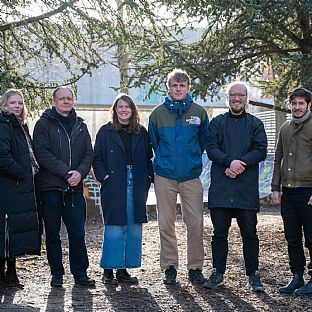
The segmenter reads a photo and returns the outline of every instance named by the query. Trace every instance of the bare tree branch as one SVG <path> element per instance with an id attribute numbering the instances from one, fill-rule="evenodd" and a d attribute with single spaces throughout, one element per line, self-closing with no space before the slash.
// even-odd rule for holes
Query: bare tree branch
<path id="1" fill-rule="evenodd" d="M 249 104 L 253 105 L 254 106 L 266 108 L 268 108 L 272 110 L 288 113 L 290 113 L 290 109 L 284 108 L 285 107 L 281 107 L 274 105 L 265 103 L 257 101 L 249 100 Z"/>
<path id="2" fill-rule="evenodd" d="M 67 2 L 65 2 L 58 8 L 49 12 L 22 20 L 0 25 L 0 31 L 3 32 L 8 30 L 11 29 L 27 25 L 45 19 L 62 12 L 63 11 L 68 7 L 72 6 L 74 3 L 78 1 L 79 0 L 71 0 Z"/>

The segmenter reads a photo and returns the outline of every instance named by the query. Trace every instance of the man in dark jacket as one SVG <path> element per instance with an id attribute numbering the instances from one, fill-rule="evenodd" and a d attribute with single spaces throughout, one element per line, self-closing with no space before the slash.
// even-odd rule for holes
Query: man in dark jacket
<path id="1" fill-rule="evenodd" d="M 155 176 L 154 183 L 157 202 L 158 219 L 160 238 L 160 266 L 165 272 L 164 284 L 176 284 L 176 277 L 178 265 L 178 250 L 175 229 L 177 194 L 180 196 L 183 219 L 187 228 L 187 264 L 189 280 L 193 283 L 202 284 L 204 280 L 202 269 L 204 256 L 203 241 L 203 189 L 199 177 L 202 171 L 202 154 L 206 146 L 208 122 L 208 117 L 204 108 L 194 102 L 190 93 L 190 79 L 187 72 L 177 69 L 168 74 L 167 83 L 169 93 L 164 102 L 155 109 L 150 116 L 149 123 L 149 133 L 152 145 L 155 152 L 154 165 Z"/>
<path id="2" fill-rule="evenodd" d="M 228 250 L 228 233 L 232 218 L 236 218 L 243 241 L 243 252 L 247 276 L 249 276 L 251 291 L 263 291 L 263 286 L 260 281 L 258 266 L 259 242 L 256 229 L 257 219 L 257 214 L 259 210 L 258 169 L 259 162 L 266 158 L 267 140 L 263 124 L 260 120 L 245 111 L 248 98 L 246 85 L 239 81 L 230 85 L 227 93 L 229 108 L 229 112 L 213 118 L 208 129 L 208 135 L 207 154 L 212 162 L 211 173 L 211 183 L 208 198 L 208 204 L 214 229 L 212 241 L 213 272 L 203 286 L 210 289 L 214 288 L 223 284 L 223 275 L 226 269 L 226 262 Z"/>
<path id="3" fill-rule="evenodd" d="M 312 226 L 311 224 L 312 216 L 312 118 L 311 107 L 312 95 L 310 91 L 304 88 L 297 88 L 289 93 L 289 105 L 291 109 L 292 119 L 285 122 L 282 126 L 279 133 L 275 154 L 272 182 L 272 199 L 275 204 L 281 204 L 281 213 L 283 220 L 285 237 L 287 241 L 290 267 L 293 277 L 289 283 L 278 290 L 282 293 L 294 293 L 297 295 L 312 295 Z M 310 276 L 310 281 L 305 285 L 303 276 L 306 263 L 306 259 L 303 244 L 302 234 L 304 234 L 305 241 L 305 245 L 309 251 L 310 259 L 308 266 L 308 273 Z"/>
<path id="4" fill-rule="evenodd" d="M 38 178 L 39 191 L 43 206 L 43 214 L 45 225 L 47 255 L 52 275 L 51 286 L 61 287 L 63 283 L 64 268 L 62 262 L 62 247 L 59 233 L 62 219 L 67 229 L 69 242 L 69 253 L 70 269 L 75 279 L 76 284 L 84 286 L 93 286 L 96 282 L 87 276 L 88 259 L 85 241 L 85 234 L 84 225 L 86 217 L 86 206 L 84 197 L 82 180 L 89 172 L 93 158 L 93 154 L 91 142 L 87 127 L 81 118 L 77 116 L 74 107 L 74 100 L 72 91 L 66 87 L 58 87 L 53 94 L 53 107 L 45 111 L 35 126 L 33 137 L 35 154 L 41 169 Z"/>

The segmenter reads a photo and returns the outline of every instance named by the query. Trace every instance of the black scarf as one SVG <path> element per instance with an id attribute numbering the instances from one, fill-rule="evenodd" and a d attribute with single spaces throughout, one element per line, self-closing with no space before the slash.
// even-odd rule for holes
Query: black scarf
<path id="1" fill-rule="evenodd" d="M 66 115 L 66 117 L 58 113 L 55 107 L 53 106 L 51 110 L 52 114 L 59 120 L 65 129 L 69 136 L 71 133 L 72 129 L 77 117 L 77 115 L 74 109 L 74 107 L 71 111 L 67 117 Z"/>

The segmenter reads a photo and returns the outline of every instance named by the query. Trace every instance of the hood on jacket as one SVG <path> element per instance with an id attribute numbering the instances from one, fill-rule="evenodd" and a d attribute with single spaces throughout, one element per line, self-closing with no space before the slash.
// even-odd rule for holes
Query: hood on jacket
<path id="1" fill-rule="evenodd" d="M 187 109 L 193 101 L 192 97 L 189 93 L 186 98 L 183 102 L 175 101 L 169 96 L 166 96 L 163 104 L 164 104 L 166 108 L 170 111 L 178 113 L 179 116 L 181 116 Z"/>

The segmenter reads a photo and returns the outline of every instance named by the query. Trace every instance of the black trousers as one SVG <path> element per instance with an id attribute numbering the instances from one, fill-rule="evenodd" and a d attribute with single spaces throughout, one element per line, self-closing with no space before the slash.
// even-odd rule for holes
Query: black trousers
<path id="1" fill-rule="evenodd" d="M 70 270 L 74 277 L 78 279 L 87 276 L 86 272 L 89 265 L 87 251 L 85 241 L 85 234 L 86 206 L 85 200 L 82 192 L 72 192 L 64 193 L 60 191 L 45 191 L 41 193 L 43 204 L 43 213 L 45 225 L 46 239 L 46 246 L 48 262 L 51 270 L 51 274 L 60 277 L 64 274 L 64 268 L 62 258 L 62 245 L 60 237 L 61 220 L 63 220 L 67 230 L 69 243 L 69 254 Z"/>
<path id="2" fill-rule="evenodd" d="M 224 274 L 226 267 L 226 263 L 228 252 L 228 234 L 232 218 L 236 218 L 239 227 L 243 242 L 243 254 L 245 262 L 246 274 L 249 277 L 254 271 L 258 270 L 259 246 L 259 241 L 256 228 L 257 222 L 257 212 L 252 210 L 229 208 L 211 208 L 210 212 L 213 225 L 212 248 L 213 265 L 220 273 Z"/>
<path id="3" fill-rule="evenodd" d="M 312 255 L 312 206 L 307 204 L 312 193 L 312 188 L 285 188 L 284 186 L 281 203 L 281 214 L 283 219 L 285 236 L 288 246 L 288 251 L 290 267 L 293 274 L 296 273 L 302 274 L 306 265 L 306 260 L 303 245 L 303 234 L 305 241 L 305 247 L 308 248 L 310 256 L 310 262 L 308 265 L 309 273 L 312 277 L 312 263 L 311 259 Z"/>

